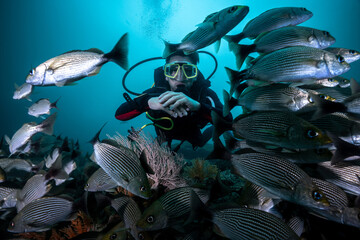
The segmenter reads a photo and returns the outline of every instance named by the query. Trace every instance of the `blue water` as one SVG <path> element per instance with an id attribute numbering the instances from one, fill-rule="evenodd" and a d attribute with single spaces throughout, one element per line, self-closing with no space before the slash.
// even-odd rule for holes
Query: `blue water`
<path id="1" fill-rule="evenodd" d="M 234 34 L 239 33 L 250 19 L 271 8 L 286 6 L 307 7 L 315 16 L 301 25 L 329 31 L 337 40 L 333 46 L 360 50 L 360 13 L 360 0 L 333 1 L 329 0 L 301 0 L 285 1 L 245 0 L 241 1 L 197 0 L 134 0 L 130 1 L 112 0 L 94 1 L 96 0 L 28 1 L 11 0 L 13 1 L 0 1 L 1 49 L 1 70 L 0 93 L 1 103 L 1 121 L 0 136 L 6 134 L 11 137 L 24 123 L 33 121 L 40 122 L 41 120 L 28 115 L 26 108 L 32 104 L 26 100 L 13 100 L 14 83 L 20 85 L 24 83 L 29 70 L 50 58 L 71 50 L 80 49 L 99 48 L 105 52 L 109 51 L 124 33 L 129 32 L 129 58 L 130 66 L 146 58 L 161 56 L 164 47 L 162 39 L 175 43 L 180 41 L 188 33 L 196 29 L 195 25 L 201 23 L 207 15 L 232 5 L 239 4 L 250 6 L 250 11 L 246 18 L 229 33 Z M 113 117 L 118 106 L 125 101 L 122 96 L 124 91 L 121 81 L 125 71 L 113 63 L 106 63 L 98 75 L 78 81 L 76 86 L 56 87 L 36 87 L 31 97 L 34 103 L 38 98 L 49 98 L 54 102 L 60 95 L 58 117 L 55 124 L 55 134 L 79 139 L 82 150 L 91 151 L 92 147 L 88 142 L 103 124 L 108 122 L 101 135 L 119 133 L 125 135 L 130 126 L 138 128 L 149 122 L 144 115 L 127 122 L 120 122 Z M 212 87 L 222 99 L 222 89 L 229 90 L 228 79 L 223 66 L 235 68 L 235 59 L 233 54 L 228 51 L 227 42 L 223 40 L 220 50 L 217 54 L 213 45 L 203 49 L 215 54 L 219 62 L 219 68 L 212 80 Z M 153 69 L 164 62 L 158 61 L 143 65 L 130 74 L 127 83 L 129 89 L 140 92 L 150 87 L 153 82 Z M 206 77 L 213 69 L 213 62 L 206 56 L 200 56 L 200 68 Z M 352 69 L 343 76 L 360 80 L 360 62 L 351 63 Z M 154 135 L 153 127 L 149 127 L 144 130 Z M 252 42 L 249 40 L 242 40 L 244 44 Z"/>

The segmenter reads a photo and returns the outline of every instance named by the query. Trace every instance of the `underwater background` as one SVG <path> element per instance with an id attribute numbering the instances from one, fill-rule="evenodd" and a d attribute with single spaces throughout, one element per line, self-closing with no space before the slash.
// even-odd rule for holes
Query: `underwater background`
<path id="1" fill-rule="evenodd" d="M 32 103 L 25 99 L 17 100 L 12 99 L 15 83 L 20 86 L 24 81 L 30 69 L 51 58 L 71 50 L 97 48 L 105 52 L 109 52 L 124 33 L 129 32 L 129 66 L 147 58 L 161 56 L 164 48 L 163 40 L 178 44 L 187 33 L 196 29 L 196 25 L 202 22 L 206 16 L 223 8 L 237 4 L 249 6 L 250 11 L 243 21 L 228 34 L 238 34 L 248 21 L 268 9 L 285 6 L 304 7 L 313 12 L 313 17 L 300 25 L 329 31 L 337 40 L 333 46 L 360 50 L 360 0 L 333 1 L 325 0 L 295 0 L 291 1 L 281 0 L 276 1 L 254 0 L 249 1 L 181 0 L 135 0 L 131 1 L 113 0 L 96 1 L 92 0 L 73 0 L 51 1 L 38 0 L 26 1 L 0 1 L 1 47 L 1 79 L 0 83 L 1 119 L 0 136 L 5 134 L 11 137 L 25 122 L 42 121 L 27 114 L 27 109 Z M 58 105 L 58 114 L 54 129 L 54 134 L 68 137 L 79 141 L 81 148 L 92 153 L 92 146 L 88 142 L 105 122 L 108 122 L 102 133 L 113 135 L 116 131 L 125 136 L 132 125 L 137 129 L 151 121 L 145 118 L 145 114 L 126 122 L 121 122 L 115 119 L 114 114 L 119 105 L 125 101 L 122 95 L 125 92 L 121 83 L 125 71 L 114 63 L 108 63 L 103 66 L 99 74 L 76 82 L 76 86 L 55 87 L 35 87 L 30 97 L 34 102 L 41 98 L 49 98 L 52 103 L 61 96 Z M 211 79 L 212 87 L 222 100 L 222 89 L 229 90 L 228 79 L 223 66 L 235 68 L 235 55 L 229 51 L 227 42 L 222 40 L 219 52 L 215 53 L 214 45 L 201 49 L 214 53 L 219 63 L 218 70 Z M 142 92 L 153 84 L 153 69 L 163 64 L 162 59 L 140 65 L 129 74 L 126 80 L 127 87 L 136 92 Z M 201 53 L 199 68 L 206 77 L 212 72 L 215 62 L 208 56 Z M 360 61 L 351 64 L 351 70 L 343 76 L 360 80 Z M 153 127 L 148 127 L 144 130 L 154 134 Z M 243 39 L 242 44 L 253 42 L 248 39 Z M 232 114 L 236 116 L 240 108 L 236 108 Z"/>

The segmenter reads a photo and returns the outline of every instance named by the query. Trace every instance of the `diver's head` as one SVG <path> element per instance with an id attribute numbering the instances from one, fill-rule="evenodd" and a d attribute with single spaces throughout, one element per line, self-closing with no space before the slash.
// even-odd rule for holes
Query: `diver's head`
<path id="1" fill-rule="evenodd" d="M 176 91 L 180 89 L 184 89 L 189 90 L 193 84 L 193 83 L 197 78 L 198 70 L 196 65 L 199 61 L 199 56 L 197 52 L 193 53 L 189 55 L 185 55 L 182 51 L 178 51 L 166 57 L 166 63 L 164 67 L 165 80 L 169 83 L 171 91 Z"/>

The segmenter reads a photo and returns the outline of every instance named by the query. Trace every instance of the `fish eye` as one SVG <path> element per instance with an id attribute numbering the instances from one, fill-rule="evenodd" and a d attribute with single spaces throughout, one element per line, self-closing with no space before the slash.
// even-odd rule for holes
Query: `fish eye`
<path id="1" fill-rule="evenodd" d="M 316 191 L 313 191 L 312 194 L 312 196 L 315 201 L 320 201 L 323 197 L 323 196 L 320 192 Z"/>
<path id="2" fill-rule="evenodd" d="M 32 76 L 33 76 L 34 72 L 34 69 L 32 69 L 29 71 L 29 75 Z"/>
<path id="3" fill-rule="evenodd" d="M 139 233 L 138 236 L 139 239 L 142 240 L 144 239 L 144 237 L 142 233 Z"/>
<path id="4" fill-rule="evenodd" d="M 15 222 L 13 221 L 10 223 L 10 227 L 14 227 L 15 226 Z"/>
<path id="5" fill-rule="evenodd" d="M 319 135 L 318 132 L 312 129 L 311 129 L 307 131 L 307 134 L 308 138 L 312 138 L 310 139 L 317 137 Z"/>
<path id="6" fill-rule="evenodd" d="M 344 83 L 348 83 L 351 82 L 347 79 L 343 79 L 342 82 Z"/>
<path id="7" fill-rule="evenodd" d="M 333 82 L 336 81 L 332 78 L 329 78 L 328 80 L 329 82 Z"/>
<path id="8" fill-rule="evenodd" d="M 236 11 L 237 7 L 235 6 L 231 7 L 228 11 L 228 13 L 232 13 L 232 12 Z"/>
<path id="9" fill-rule="evenodd" d="M 338 55 L 336 56 L 339 63 L 341 63 L 345 62 L 345 59 L 340 55 Z"/>
<path id="10" fill-rule="evenodd" d="M 153 223 L 154 221 L 154 217 L 151 215 L 147 217 L 146 220 L 148 223 Z"/>
<path id="11" fill-rule="evenodd" d="M 327 37 L 330 35 L 328 31 L 323 31 L 323 34 Z"/>
<path id="12" fill-rule="evenodd" d="M 319 94 L 318 96 L 323 99 L 326 99 L 326 95 L 322 94 Z"/>
<path id="13" fill-rule="evenodd" d="M 109 239 L 111 239 L 112 240 L 117 238 L 117 234 L 115 233 L 111 235 Z"/>
<path id="14" fill-rule="evenodd" d="M 146 190 L 145 186 L 141 186 L 140 189 L 141 192 L 145 192 Z"/>
<path id="15" fill-rule="evenodd" d="M 355 50 L 349 50 L 349 52 L 352 56 L 353 55 L 355 54 Z"/>

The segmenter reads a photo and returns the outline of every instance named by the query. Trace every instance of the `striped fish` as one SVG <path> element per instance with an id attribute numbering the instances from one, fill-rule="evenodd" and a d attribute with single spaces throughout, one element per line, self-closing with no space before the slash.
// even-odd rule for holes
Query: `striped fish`
<path id="1" fill-rule="evenodd" d="M 337 55 L 340 55 L 344 57 L 346 62 L 351 63 L 360 59 L 360 52 L 351 49 L 341 48 L 330 47 L 325 49 L 326 51 L 331 52 Z"/>
<path id="2" fill-rule="evenodd" d="M 292 26 L 297 25 L 309 19 L 313 16 L 312 12 L 311 12 L 305 8 L 295 7 L 282 7 L 278 8 L 274 8 L 266 11 L 262 13 L 258 16 L 249 21 L 244 28 L 242 32 L 236 35 L 227 35 L 226 38 L 229 42 L 233 42 L 237 43 L 241 40 L 245 38 L 249 38 L 253 39 L 262 33 L 288 26 Z"/>
<path id="3" fill-rule="evenodd" d="M 316 169 L 319 174 L 320 174 L 322 178 L 329 182 L 334 184 L 345 190 L 345 192 L 355 195 L 360 195 L 360 182 L 359 178 L 360 174 L 360 163 L 357 161 L 352 161 L 350 162 L 340 162 L 335 165 L 331 165 L 331 162 L 325 162 L 319 163 Z"/>
<path id="4" fill-rule="evenodd" d="M 18 192 L 17 197 L 17 202 L 16 207 L 18 212 L 28 204 L 36 199 L 43 197 L 46 193 L 50 191 L 51 187 L 51 184 L 47 184 L 49 180 L 46 180 L 45 174 L 38 174 L 33 176 L 26 182 L 26 183 L 22 189 L 22 190 Z"/>
<path id="5" fill-rule="evenodd" d="M 16 196 L 21 189 L 17 189 L 3 186 L 0 186 L 0 209 L 11 208 L 16 206 L 17 200 Z"/>
<path id="6" fill-rule="evenodd" d="M 111 206 L 119 213 L 121 218 L 125 225 L 125 228 L 130 229 L 130 232 L 133 237 L 138 240 L 148 239 L 152 239 L 146 232 L 142 232 L 137 229 L 136 224 L 138 220 L 139 220 L 141 216 L 141 212 L 137 204 L 132 198 L 128 197 L 124 197 L 116 198 L 111 201 Z"/>
<path id="7" fill-rule="evenodd" d="M 240 69 L 245 59 L 251 52 L 266 53 L 278 50 L 286 47 L 297 46 L 304 46 L 322 49 L 326 48 L 335 43 L 335 38 L 331 36 L 329 32 L 307 27 L 295 26 L 288 26 L 268 32 L 262 33 L 257 37 L 252 45 L 242 45 L 234 43 L 229 43 L 230 50 L 234 52 L 238 69 Z"/>
<path id="8" fill-rule="evenodd" d="M 287 223 L 288 226 L 300 237 L 301 235 L 304 231 L 304 226 L 305 224 L 304 219 L 298 216 L 293 216 L 295 217 L 291 217 Z"/>
<path id="9" fill-rule="evenodd" d="M 259 57 L 253 61 L 253 65 L 247 69 L 244 70 L 239 73 L 241 79 L 254 79 L 267 82 L 302 82 L 311 81 L 315 79 L 322 79 L 334 77 L 342 74 L 350 70 L 350 65 L 346 62 L 342 56 L 331 53 L 321 49 L 314 48 L 303 46 L 296 46 L 292 47 L 289 47 L 275 51 Z"/>
<path id="10" fill-rule="evenodd" d="M 236 173 L 253 183 L 263 188 L 269 192 L 285 200 L 293 202 L 300 205 L 323 209 L 328 207 L 329 205 L 325 194 L 321 192 L 319 188 L 313 183 L 311 179 L 303 170 L 293 163 L 290 162 L 285 159 L 261 153 L 255 153 L 248 153 L 232 155 L 231 160 Z"/>
<path id="11" fill-rule="evenodd" d="M 63 198 L 55 197 L 45 197 L 36 200 L 26 205 L 12 220 L 9 225 L 8 230 L 9 232 L 18 233 L 40 231 L 44 231 L 49 229 L 55 224 L 61 221 L 65 221 L 69 219 L 73 213 L 73 202 L 69 200 Z"/>
<path id="12" fill-rule="evenodd" d="M 102 142 L 99 141 L 100 129 L 91 142 L 93 144 L 94 152 L 94 158 L 97 164 L 120 186 L 132 193 L 142 198 L 147 199 L 151 197 L 151 191 L 147 176 L 141 164 L 140 160 L 137 156 L 134 151 L 126 147 L 116 144 L 112 141 L 103 140 Z"/>
<path id="13" fill-rule="evenodd" d="M 117 187 L 117 183 L 101 168 L 100 168 L 94 172 L 88 180 L 85 186 L 84 190 L 86 191 L 93 192 L 100 191 L 104 191 L 115 188 Z"/>
<path id="14" fill-rule="evenodd" d="M 185 220 L 189 217 L 193 206 L 193 203 L 199 199 L 197 195 L 192 188 L 188 187 L 182 187 L 180 188 L 173 189 L 167 192 L 149 206 L 143 213 L 140 219 L 136 225 L 138 228 L 146 231 L 150 231 L 162 229 L 173 226 L 179 224 L 183 224 Z"/>
<path id="15" fill-rule="evenodd" d="M 321 130 L 313 125 L 289 112 L 271 111 L 257 112 L 246 115 L 241 115 L 234 119 L 232 123 L 227 123 L 218 117 L 215 112 L 212 112 L 212 118 L 214 122 L 215 130 L 215 136 L 220 136 L 221 133 L 226 130 L 232 130 L 236 138 L 245 139 L 252 142 L 262 143 L 262 144 L 282 147 L 292 149 L 313 149 L 324 146 L 331 143 L 331 139 L 327 136 L 323 134 Z"/>
<path id="16" fill-rule="evenodd" d="M 293 230 L 280 219 L 272 214 L 257 209 L 245 208 L 233 208 L 212 212 L 212 221 L 218 228 L 224 236 L 232 240 L 245 239 L 253 240 L 254 239 L 300 239 Z"/>

